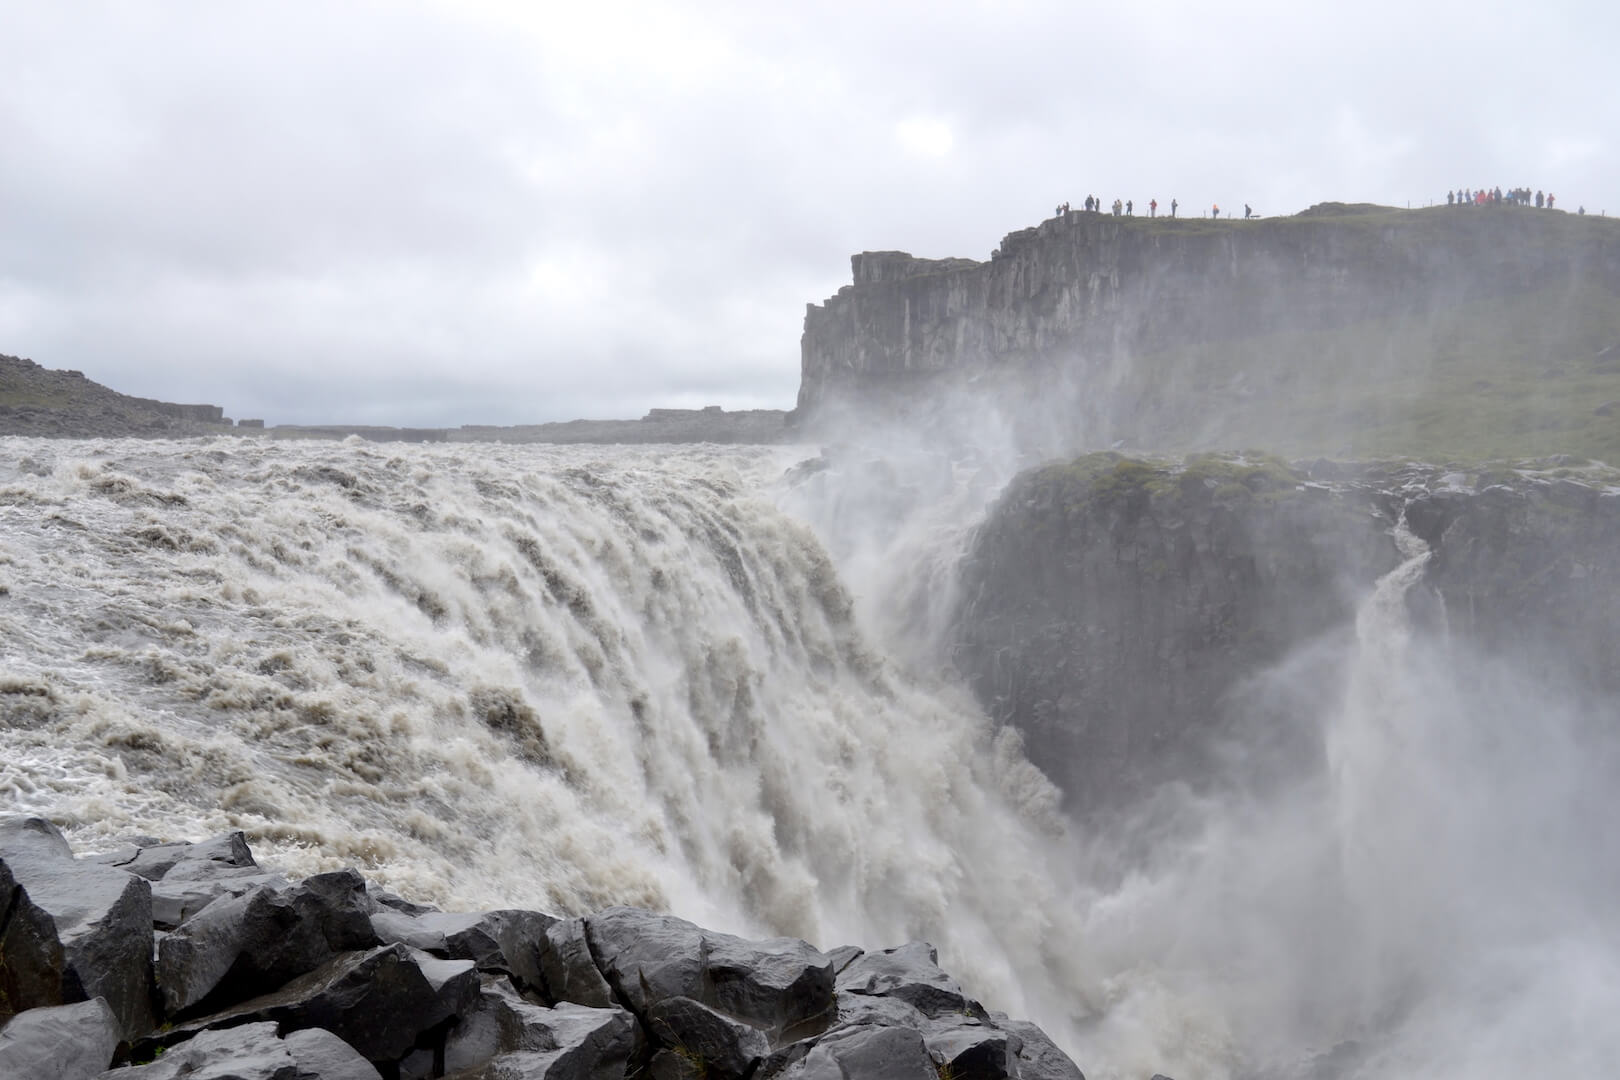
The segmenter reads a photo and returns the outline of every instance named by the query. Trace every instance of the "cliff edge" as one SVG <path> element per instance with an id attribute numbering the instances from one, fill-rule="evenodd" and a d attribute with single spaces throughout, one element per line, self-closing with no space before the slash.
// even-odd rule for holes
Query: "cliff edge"
<path id="1" fill-rule="evenodd" d="M 1444 207 L 1407 211 L 1364 205 L 1324 204 L 1292 217 L 1248 221 L 1125 217 L 1073 211 L 1008 235 L 987 261 L 915 258 L 903 252 L 864 252 L 852 258 L 853 282 L 821 305 L 808 305 L 801 342 L 802 378 L 796 417 L 813 425 L 851 407 L 903 414 L 956 388 L 978 405 L 1002 407 L 1063 432 L 1061 450 L 1111 445 L 1187 450 L 1256 445 L 1288 454 L 1459 456 L 1477 458 L 1568 452 L 1620 458 L 1620 406 L 1596 413 L 1620 394 L 1620 221 L 1515 207 Z"/>
<path id="2" fill-rule="evenodd" d="M 229 431 L 233 425 L 220 406 L 204 404 L 179 404 L 122 394 L 89 379 L 80 371 L 47 369 L 29 359 L 0 354 L 0 435 L 84 438 L 107 437 L 180 437 Z"/>

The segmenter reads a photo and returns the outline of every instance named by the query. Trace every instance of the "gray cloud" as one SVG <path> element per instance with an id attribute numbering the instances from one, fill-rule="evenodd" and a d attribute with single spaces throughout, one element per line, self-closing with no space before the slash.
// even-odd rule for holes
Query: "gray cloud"
<path id="1" fill-rule="evenodd" d="M 1523 11 L 1369 3 L 1330 12 L 1283 3 L 1236 6 L 907 3 L 821 4 L 784 10 L 745 4 L 282 4 L 260 10 L 200 3 L 11 5 L 0 59 L 0 349 L 85 372 L 126 392 L 216 403 L 273 421 L 498 422 L 636 414 L 654 404 L 790 405 L 795 393 L 801 312 L 846 282 L 851 251 L 897 247 L 928 255 L 985 256 L 1002 235 L 1088 193 L 1285 213 L 1328 198 L 1420 205 L 1456 186 L 1529 184 L 1558 191 L 1565 206 L 1620 211 L 1614 141 L 1620 107 L 1607 84 L 1620 20 L 1609 5 L 1565 3 Z"/>

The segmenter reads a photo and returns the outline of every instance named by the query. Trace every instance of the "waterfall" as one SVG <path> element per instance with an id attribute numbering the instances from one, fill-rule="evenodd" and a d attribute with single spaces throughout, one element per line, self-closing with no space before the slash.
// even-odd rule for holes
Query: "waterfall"
<path id="1" fill-rule="evenodd" d="M 564 914 L 621 902 L 666 909 L 718 928 L 880 948 L 923 937 L 994 1006 L 1062 1023 L 1076 998 L 1078 953 L 1061 862 L 1048 855 L 1065 837 L 1054 790 L 958 688 L 912 677 L 867 638 L 839 572 L 809 528 L 775 508 L 775 485 L 795 454 L 781 449 L 380 446 L 361 443 L 67 443 L 13 440 L 19 452 L 0 474 L 0 793 L 16 807 L 50 814 L 84 847 L 132 834 L 184 837 L 241 827 L 270 861 L 301 873 L 350 863 L 406 894 L 458 907 L 529 906 Z"/>

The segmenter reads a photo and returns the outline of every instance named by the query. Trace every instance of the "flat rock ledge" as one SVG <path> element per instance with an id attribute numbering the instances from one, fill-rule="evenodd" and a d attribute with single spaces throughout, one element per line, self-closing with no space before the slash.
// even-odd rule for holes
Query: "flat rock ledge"
<path id="1" fill-rule="evenodd" d="M 847 1080 L 858 1078 L 1085 1080 L 1076 1065 L 1035 1025 L 988 1012 L 939 967 L 933 947 L 918 941 L 873 954 L 848 945 L 825 953 L 798 939 L 745 940 L 651 911 L 618 907 L 566 920 L 524 909 L 452 914 L 401 899 L 348 870 L 293 881 L 258 867 L 241 832 L 189 844 L 139 839 L 111 852 L 77 858 L 60 832 L 43 818 L 0 817 L 0 1077 L 39 1080 L 612 1080 L 630 1076 L 662 1080 Z"/>

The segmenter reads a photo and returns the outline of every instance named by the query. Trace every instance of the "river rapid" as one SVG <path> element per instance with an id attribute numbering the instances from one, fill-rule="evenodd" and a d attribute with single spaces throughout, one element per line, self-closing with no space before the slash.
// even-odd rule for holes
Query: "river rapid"
<path id="1" fill-rule="evenodd" d="M 862 631 L 851 594 L 812 530 L 777 508 L 785 469 L 811 452 L 792 448 L 444 446 L 268 442 L 6 441 L 0 473 L 0 794 L 9 807 L 53 816 L 83 850 L 135 833 L 172 838 L 243 828 L 268 861 L 300 874 L 350 864 L 407 895 L 454 907 L 530 906 L 561 914 L 623 903 L 666 909 L 719 929 L 882 947 L 924 937 L 995 1006 L 1028 1015 L 1073 996 L 1073 921 L 1050 849 L 1065 838 L 1053 788 L 953 684 L 900 669 Z"/>
<path id="2" fill-rule="evenodd" d="M 1616 801 L 1611 702 L 1590 716 L 1550 691 L 1414 634 L 1402 598 L 1420 582 L 1427 551 L 1401 527 L 1391 537 L 1407 558 L 1364 599 L 1354 632 L 1332 646 L 1340 681 L 1323 686 L 1290 660 L 1254 680 L 1320 734 L 1323 760 L 1268 792 L 1172 793 L 1120 836 L 1082 835 L 1011 732 L 995 730 L 943 661 L 954 568 L 968 531 L 1011 470 L 924 454 L 859 470 L 794 468 L 815 451 L 790 447 L 600 447 L 215 441 L 59 441 L 0 438 L 0 809 L 49 815 L 83 852 L 138 834 L 180 840 L 242 828 L 263 860 L 296 875 L 350 865 L 406 895 L 460 910 L 519 905 L 569 915 L 620 902 L 663 909 L 720 930 L 883 948 L 921 937 L 987 1006 L 1041 1022 L 1094 1080 L 1195 1080 L 1592 1075 L 1620 1056 L 1620 926 L 1613 913 L 1620 852 L 1609 836 Z"/>

